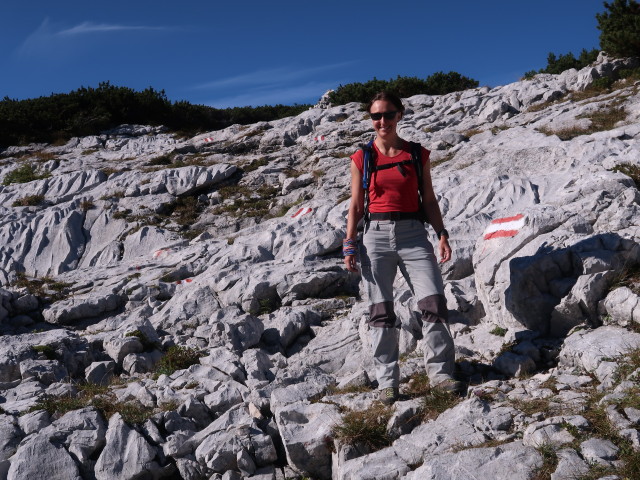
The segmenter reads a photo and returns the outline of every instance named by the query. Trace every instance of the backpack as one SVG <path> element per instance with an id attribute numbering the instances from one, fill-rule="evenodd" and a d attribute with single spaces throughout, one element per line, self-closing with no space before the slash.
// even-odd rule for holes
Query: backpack
<path id="1" fill-rule="evenodd" d="M 375 152 L 373 145 L 374 140 L 371 140 L 367 145 L 361 145 L 364 155 L 362 184 L 364 192 L 364 214 L 363 216 L 364 224 L 368 226 L 369 220 L 369 189 L 372 173 L 378 171 L 396 167 L 403 176 L 407 176 L 402 166 L 411 164 L 415 169 L 418 182 L 418 200 L 420 217 L 423 222 L 428 222 L 428 220 L 422 204 L 423 192 L 423 168 L 421 158 L 421 144 L 414 142 L 409 142 L 411 151 L 411 160 L 396 162 L 380 166 L 376 165 Z"/>

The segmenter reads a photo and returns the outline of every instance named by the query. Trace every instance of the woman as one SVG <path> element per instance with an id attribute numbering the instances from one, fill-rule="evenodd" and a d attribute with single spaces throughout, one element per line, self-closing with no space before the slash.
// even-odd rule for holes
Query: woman
<path id="1" fill-rule="evenodd" d="M 368 189 L 368 211 L 362 243 L 359 248 L 363 280 L 368 297 L 374 361 L 381 400 L 388 405 L 397 400 L 399 383 L 398 346 L 399 328 L 393 306 L 393 283 L 398 266 L 415 296 L 422 315 L 425 342 L 425 364 L 431 385 L 453 392 L 460 392 L 464 386 L 454 379 L 454 345 L 447 323 L 447 311 L 442 279 L 434 252 L 424 225 L 419 202 L 418 175 L 412 163 L 411 145 L 397 135 L 397 124 L 405 112 L 401 99 L 389 92 L 381 92 L 370 101 L 368 109 L 376 135 L 372 148 L 373 164 L 377 167 L 388 165 L 386 169 L 372 169 Z M 343 250 L 346 268 L 352 272 L 358 272 L 356 261 L 357 227 L 364 214 L 365 192 L 363 186 L 363 171 L 364 151 L 360 150 L 351 156 L 351 201 Z M 438 237 L 438 250 L 442 263 L 451 260 L 451 250 L 439 207 L 433 190 L 430 173 L 429 151 L 420 147 L 422 166 L 422 208 Z"/>

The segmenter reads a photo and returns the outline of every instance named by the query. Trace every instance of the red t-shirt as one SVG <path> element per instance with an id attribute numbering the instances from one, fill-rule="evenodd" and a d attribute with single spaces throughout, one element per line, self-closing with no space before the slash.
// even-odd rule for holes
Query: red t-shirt
<path id="1" fill-rule="evenodd" d="M 418 184 L 415 169 L 410 163 L 402 166 L 406 174 L 404 177 L 396 167 L 377 171 L 372 173 L 369 189 L 369 211 L 378 213 L 385 212 L 418 212 Z M 401 153 L 393 157 L 384 156 L 378 149 L 374 142 L 376 165 L 381 165 L 409 160 L 411 160 L 411 148 L 409 143 L 405 142 Z M 363 168 L 364 152 L 359 150 L 350 157 L 362 174 Z M 424 167 L 428 160 L 430 152 L 423 147 L 421 158 Z"/>

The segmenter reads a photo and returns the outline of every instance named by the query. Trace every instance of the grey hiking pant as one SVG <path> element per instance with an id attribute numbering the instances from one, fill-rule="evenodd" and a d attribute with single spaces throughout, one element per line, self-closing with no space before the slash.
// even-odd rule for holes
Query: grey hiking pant
<path id="1" fill-rule="evenodd" d="M 427 373 L 432 386 L 453 377 L 455 362 L 454 344 L 447 322 L 448 318 L 442 278 L 433 249 L 423 223 L 417 220 L 381 221 L 371 221 L 364 234 L 360 249 L 362 275 L 369 303 L 369 321 L 376 374 L 380 389 L 399 386 L 399 349 L 398 345 L 399 329 L 393 303 L 393 283 L 399 267 L 417 301 L 418 307 L 422 311 L 423 331 L 425 342 L 424 358 Z"/>

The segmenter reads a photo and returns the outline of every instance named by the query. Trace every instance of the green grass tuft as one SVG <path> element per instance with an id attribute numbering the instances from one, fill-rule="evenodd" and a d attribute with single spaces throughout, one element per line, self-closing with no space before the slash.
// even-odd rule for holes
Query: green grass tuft
<path id="1" fill-rule="evenodd" d="M 391 417 L 392 409 L 377 402 L 368 409 L 360 411 L 353 411 L 349 412 L 343 416 L 341 422 L 332 428 L 333 437 L 341 443 L 349 445 L 364 445 L 373 452 L 389 446 L 393 442 L 387 432 L 387 423 Z"/>
<path id="2" fill-rule="evenodd" d="M 4 185 L 27 183 L 33 181 L 47 178 L 52 175 L 48 172 L 39 172 L 30 164 L 25 164 L 10 172 L 6 175 L 2 183 Z"/>
<path id="3" fill-rule="evenodd" d="M 506 335 L 507 331 L 508 330 L 504 328 L 499 326 L 494 327 L 489 333 L 498 336 L 503 337 Z"/>
<path id="4" fill-rule="evenodd" d="M 157 365 L 155 371 L 156 377 L 163 374 L 170 375 L 176 371 L 188 368 L 192 365 L 198 364 L 200 358 L 205 355 L 196 349 L 180 346 L 171 346 L 166 352 Z"/>
<path id="5" fill-rule="evenodd" d="M 48 345 L 36 345 L 31 347 L 34 351 L 38 353 L 42 353 L 48 360 L 54 360 L 56 357 L 56 353 L 54 348 Z"/>

